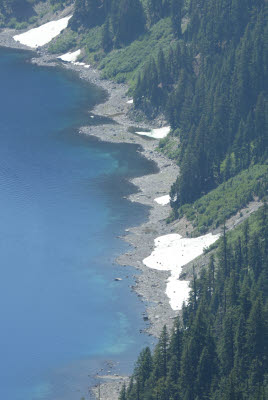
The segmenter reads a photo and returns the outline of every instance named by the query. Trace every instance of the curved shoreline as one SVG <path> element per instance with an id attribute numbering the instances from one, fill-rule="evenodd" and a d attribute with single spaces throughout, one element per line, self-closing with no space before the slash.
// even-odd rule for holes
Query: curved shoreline
<path id="1" fill-rule="evenodd" d="M 133 248 L 130 252 L 120 255 L 116 261 L 120 265 L 131 266 L 142 272 L 136 278 L 136 285 L 131 287 L 148 305 L 144 314 L 144 320 L 148 321 L 147 334 L 158 337 L 165 323 L 170 329 L 173 324 L 173 319 L 179 313 L 172 310 L 165 292 L 166 282 L 171 273 L 150 269 L 143 264 L 143 259 L 149 256 L 154 248 L 154 238 L 172 232 L 177 232 L 177 228 L 166 224 L 165 220 L 170 213 L 170 205 L 163 206 L 156 203 L 153 199 L 168 194 L 171 185 L 177 177 L 179 170 L 177 165 L 156 151 L 158 141 L 147 139 L 129 132 L 127 128 L 138 124 L 126 115 L 132 106 L 127 103 L 128 99 L 127 94 L 128 86 L 101 79 L 99 71 L 92 69 L 87 69 L 71 64 L 63 64 L 55 60 L 58 55 L 48 55 L 45 48 L 37 56 L 34 50 L 32 62 L 38 65 L 45 66 L 60 67 L 78 73 L 80 78 L 105 90 L 108 95 L 106 101 L 95 106 L 91 112 L 101 116 L 109 117 L 117 124 L 108 124 L 91 127 L 87 126 L 80 128 L 79 133 L 93 136 L 103 141 L 115 143 L 128 143 L 140 145 L 141 152 L 144 157 L 155 162 L 160 172 L 132 179 L 131 182 L 138 188 L 138 192 L 130 196 L 128 200 L 150 206 L 149 218 L 141 225 L 127 230 L 122 239 L 131 244 Z M 21 45 L 13 40 L 14 30 L 5 30 L 0 33 L 0 46 L 21 50 L 32 51 L 28 47 Z M 124 381 L 119 377 L 103 385 L 102 397 L 112 400 L 117 398 L 118 388 Z M 152 128 L 145 123 L 138 123 L 141 128 Z M 111 397 L 110 387 L 114 387 L 115 396 Z"/>

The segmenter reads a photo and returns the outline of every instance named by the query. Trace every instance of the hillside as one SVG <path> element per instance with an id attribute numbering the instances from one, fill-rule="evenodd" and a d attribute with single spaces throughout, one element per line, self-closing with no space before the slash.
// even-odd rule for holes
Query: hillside
<path id="1" fill-rule="evenodd" d="M 49 0 L 47 9 L 56 11 L 72 3 L 73 13 L 67 29 L 45 47 L 48 53 L 56 56 L 80 50 L 78 60 L 101 70 L 101 78 L 127 84 L 133 101 L 129 114 L 137 125 L 143 121 L 164 121 L 171 129 L 170 133 L 158 142 L 158 151 L 178 163 L 181 172 L 170 189 L 171 213 L 165 222 L 171 226 L 181 219 L 192 229 L 184 235 L 194 237 L 222 230 L 222 238 L 206 251 L 210 260 L 200 269 L 193 268 L 190 297 L 170 333 L 165 326 L 154 352 L 147 348 L 141 353 L 128 387 L 123 387 L 119 400 L 264 400 L 268 398 L 267 318 L 268 272 L 267 190 L 268 186 L 268 127 L 267 76 L 268 52 L 267 0 L 93 0 L 59 1 Z M 36 2 L 23 0 L 26 12 L 21 16 L 17 0 L 4 0 L 0 6 L 2 26 L 33 26 L 40 17 Z M 225 224 L 228 219 L 240 213 L 253 201 L 263 203 L 262 207 L 239 226 L 227 232 Z"/>
<path id="2" fill-rule="evenodd" d="M 24 0 L 2 0 L 0 3 L 0 26 L 4 26 L 8 24 L 13 24 L 17 22 L 22 22 L 30 19 L 35 14 L 32 5 L 30 1 Z M 19 24 L 19 27 L 23 27 L 24 25 Z"/>
<path id="3" fill-rule="evenodd" d="M 180 166 L 180 175 L 171 189 L 171 202 L 173 209 L 171 220 L 183 214 L 183 205 L 191 203 L 244 171 L 248 171 L 256 164 L 267 165 L 267 47 L 267 4 L 264 0 L 243 2 L 239 1 L 186 1 L 141 1 L 130 2 L 126 0 L 118 2 L 76 0 L 73 17 L 64 36 L 54 41 L 50 46 L 50 51 L 56 53 L 77 47 L 84 49 L 84 58 L 102 71 L 102 77 L 130 83 L 130 92 L 134 98 L 134 116 L 153 118 L 162 113 L 173 130 L 169 136 L 160 142 L 160 150 L 177 161 Z"/>
<path id="4" fill-rule="evenodd" d="M 224 233 L 216 253 L 216 257 L 212 256 L 208 265 L 198 278 L 193 269 L 192 289 L 188 303 L 183 309 L 181 320 L 177 319 L 171 333 L 164 327 L 158 343 L 153 353 L 147 348 L 141 353 L 137 361 L 135 370 L 128 387 L 123 386 L 119 400 L 187 400 L 203 399 L 220 400 L 244 399 L 251 400 L 266 400 L 268 395 L 267 335 L 268 331 L 267 311 L 268 277 L 267 252 L 268 248 L 267 215 L 267 204 L 256 215 L 252 216 L 241 226 L 229 234 Z"/>
<path id="5" fill-rule="evenodd" d="M 196 236 L 223 225 L 225 220 L 235 214 L 254 199 L 264 199 L 267 195 L 267 21 L 267 3 L 263 1 L 195 1 L 169 1 L 119 2 L 118 9 L 110 2 L 95 9 L 95 18 L 91 21 L 92 9 L 77 9 L 69 26 L 77 33 L 76 44 L 85 46 L 85 56 L 102 70 L 103 77 L 129 83 L 133 94 L 135 110 L 150 118 L 163 113 L 172 130 L 171 134 L 159 143 L 159 150 L 177 160 L 181 172 L 170 193 L 173 211 L 169 221 L 185 216 L 192 222 Z M 262 400 L 267 397 L 267 292 L 267 205 L 231 233 L 224 233 L 216 252 L 199 277 L 193 272 L 190 300 L 183 310 L 181 319 L 176 322 L 170 336 L 165 327 L 153 355 L 148 347 L 140 354 L 130 385 L 122 389 L 120 400 L 136 400 L 257 399 Z"/>
<path id="6" fill-rule="evenodd" d="M 29 26 L 38 25 L 40 24 L 44 15 L 48 14 L 52 14 L 56 12 L 73 3 L 73 0 L 0 0 L 0 28 L 6 28 L 4 27 L 19 29 L 24 29 Z"/>

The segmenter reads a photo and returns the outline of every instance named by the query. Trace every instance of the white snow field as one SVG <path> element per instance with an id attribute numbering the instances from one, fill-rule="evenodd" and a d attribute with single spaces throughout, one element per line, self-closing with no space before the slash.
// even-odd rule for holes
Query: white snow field
<path id="1" fill-rule="evenodd" d="M 159 270 L 170 271 L 171 275 L 167 282 L 166 293 L 170 300 L 170 304 L 173 310 L 180 310 L 184 301 L 187 302 L 189 291 L 188 281 L 181 281 L 179 278 L 182 268 L 182 266 L 193 260 L 203 253 L 203 249 L 209 246 L 219 239 L 220 235 L 212 235 L 210 232 L 209 234 L 195 238 L 182 238 L 182 236 L 178 234 L 172 234 L 161 236 L 155 239 L 155 248 L 151 255 L 143 260 L 143 263 L 150 268 Z"/>
<path id="2" fill-rule="evenodd" d="M 56 21 L 52 21 L 42 25 L 36 28 L 34 28 L 24 33 L 14 36 L 14 40 L 20 42 L 20 43 L 32 48 L 35 48 L 43 46 L 48 43 L 54 38 L 60 34 L 68 25 L 69 20 L 72 16 L 67 17 L 63 18 Z"/>
<path id="3" fill-rule="evenodd" d="M 154 201 L 158 203 L 160 205 L 164 206 L 169 204 L 170 202 L 170 197 L 169 195 L 165 195 L 154 199 Z"/>
<path id="4" fill-rule="evenodd" d="M 81 53 L 81 49 L 78 50 L 74 52 L 67 52 L 67 53 L 57 57 L 59 59 L 66 62 L 76 62 L 77 59 Z"/>
<path id="5" fill-rule="evenodd" d="M 139 131 L 135 132 L 136 134 L 149 137 L 156 139 L 162 139 L 166 137 L 170 131 L 170 127 L 168 126 L 169 127 L 165 127 L 154 129 L 153 129 L 149 132 L 145 132 Z"/>

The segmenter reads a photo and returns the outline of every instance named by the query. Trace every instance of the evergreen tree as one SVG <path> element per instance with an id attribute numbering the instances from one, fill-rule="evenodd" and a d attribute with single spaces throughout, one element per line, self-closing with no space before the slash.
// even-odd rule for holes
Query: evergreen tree
<path id="1" fill-rule="evenodd" d="M 105 22 L 105 23 L 102 29 L 102 47 L 105 52 L 109 52 L 111 49 L 113 45 L 113 43 L 110 30 L 109 20 L 107 18 Z"/>
<path id="2" fill-rule="evenodd" d="M 119 400 L 127 400 L 126 386 L 124 382 L 122 389 L 120 393 Z"/>
<path id="3" fill-rule="evenodd" d="M 75 0 L 75 4 L 73 17 L 71 19 L 69 24 L 72 29 L 77 30 L 82 26 L 87 29 L 103 23 L 105 18 L 105 10 L 103 6 L 103 0 Z"/>
<path id="4" fill-rule="evenodd" d="M 226 236 L 226 245 L 228 249 L 224 258 L 224 245 L 217 249 L 215 257 L 211 259 L 208 267 L 195 279 L 188 302 L 183 308 L 183 326 L 177 318 L 169 339 L 166 327 L 162 331 L 159 341 L 151 358 L 149 348 L 142 352 L 138 360 L 127 394 L 126 400 L 224 400 L 253 400 L 257 399 L 266 400 L 268 368 L 267 353 L 267 335 L 268 331 L 267 310 L 268 291 L 260 283 L 261 278 L 267 269 L 267 257 L 264 244 L 265 231 L 261 218 L 266 211 L 265 207 L 259 211 L 254 227 L 254 234 L 249 223 L 245 224 L 243 231 L 248 239 L 242 241 L 239 237 L 235 238 L 232 246 L 228 245 L 229 240 Z M 259 245 L 249 252 L 250 267 L 244 268 L 244 248 L 254 243 L 256 232 L 259 236 Z M 261 259 L 259 277 L 254 273 L 253 258 Z M 228 264 L 229 274 L 222 273 Z"/>
<path id="5" fill-rule="evenodd" d="M 115 37 L 115 42 L 118 47 L 129 43 L 138 37 L 145 29 L 145 23 L 144 12 L 140 0 L 120 0 L 119 2 L 113 3 L 112 16 L 112 22 L 113 30 Z"/>
<path id="6" fill-rule="evenodd" d="M 161 378 L 166 378 L 167 374 L 168 349 L 169 339 L 169 338 L 166 326 L 165 325 L 160 336 L 158 344 L 157 344 L 154 356 L 154 368 L 153 372 L 155 380 L 159 380 Z"/>
<path id="7" fill-rule="evenodd" d="M 171 15 L 173 31 L 177 37 L 180 37 L 182 33 L 181 28 L 182 12 L 183 0 L 171 0 Z"/>

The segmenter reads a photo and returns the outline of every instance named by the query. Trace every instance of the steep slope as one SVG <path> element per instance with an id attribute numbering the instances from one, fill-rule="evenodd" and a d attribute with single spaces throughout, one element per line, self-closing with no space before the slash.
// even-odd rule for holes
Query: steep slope
<path id="1" fill-rule="evenodd" d="M 0 3 L 0 27 L 2 24 L 2 26 L 8 23 L 12 18 L 17 21 L 21 22 L 26 20 L 35 14 L 32 6 L 32 2 L 31 2 L 27 0 L 2 0 Z"/>
<path id="2" fill-rule="evenodd" d="M 76 0 L 73 16 L 65 33 L 51 43 L 49 50 L 55 54 L 81 49 L 81 60 L 87 61 L 100 69 L 103 77 L 129 83 L 131 94 L 134 100 L 131 116 L 153 118 L 163 114 L 172 129 L 170 135 L 159 143 L 159 150 L 169 154 L 180 165 L 180 175 L 170 191 L 172 210 L 168 223 L 185 216 L 191 223 L 193 237 L 223 226 L 225 220 L 237 213 L 253 200 L 266 200 L 268 187 L 267 170 L 268 143 L 267 98 L 267 70 L 268 60 L 267 1 L 263 0 L 112 0 Z M 148 348 L 142 352 L 129 387 L 121 392 L 121 400 L 210 400 L 232 399 L 263 400 L 267 398 L 267 276 L 267 205 L 242 226 L 227 234 L 223 229 L 223 236 L 216 255 L 201 273 L 193 271 L 191 292 L 188 304 L 184 307 L 181 322 L 177 321 L 170 338 L 165 328 L 153 355 Z"/>
<path id="3" fill-rule="evenodd" d="M 66 51 L 68 47 L 83 48 L 84 56 L 90 63 L 101 69 L 103 78 L 129 82 L 134 100 L 134 114 L 154 118 L 160 113 L 165 115 L 172 132 L 168 139 L 160 142 L 160 149 L 168 155 L 170 148 L 181 169 L 180 175 L 171 190 L 171 203 L 174 211 L 172 219 L 183 214 L 182 205 L 191 203 L 243 171 L 247 171 L 256 164 L 263 165 L 267 163 L 268 134 L 267 111 L 267 4 L 264 0 L 254 1 L 228 0 L 186 1 L 178 0 L 136 1 L 77 0 L 69 31 L 50 46 L 52 52 Z"/>
<path id="4" fill-rule="evenodd" d="M 193 400 L 197 399 L 226 400 L 234 399 L 265 400 L 268 394 L 267 334 L 268 330 L 267 307 L 268 285 L 268 245 L 267 204 L 237 229 L 228 234 L 224 231 L 216 256 L 211 258 L 209 264 L 202 272 L 199 278 L 193 273 L 192 289 L 188 303 L 183 309 L 181 321 L 177 320 L 170 335 L 165 326 L 153 354 L 148 347 L 140 355 L 129 386 L 122 389 L 119 400 L 168 400 Z"/>

